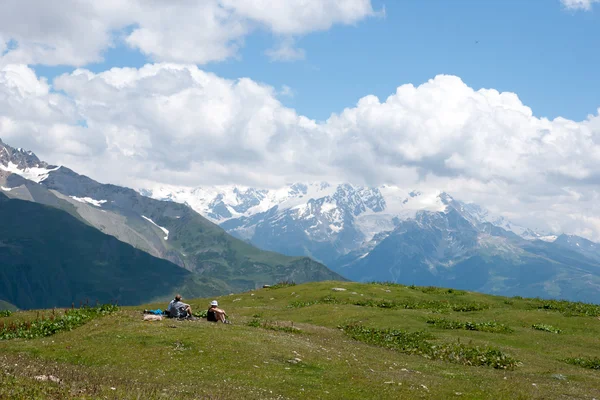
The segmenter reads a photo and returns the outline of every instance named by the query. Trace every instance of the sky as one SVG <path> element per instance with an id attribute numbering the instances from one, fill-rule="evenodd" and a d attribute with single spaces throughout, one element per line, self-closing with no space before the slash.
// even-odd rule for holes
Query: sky
<path id="1" fill-rule="evenodd" d="M 592 0 L 499 1 L 443 0 L 177 0 L 67 0 L 52 3 L 42 0 L 5 0 L 0 3 L 0 138 L 10 145 L 30 149 L 50 163 L 64 165 L 98 180 L 132 187 L 234 185 L 275 188 L 289 182 L 322 180 L 369 185 L 389 184 L 447 191 L 462 200 L 472 201 L 523 224 L 549 232 L 568 232 L 600 241 L 600 78 L 600 1 Z"/>

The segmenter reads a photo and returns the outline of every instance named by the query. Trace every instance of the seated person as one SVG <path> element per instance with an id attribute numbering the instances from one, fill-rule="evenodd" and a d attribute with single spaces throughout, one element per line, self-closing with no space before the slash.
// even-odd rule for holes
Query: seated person
<path id="1" fill-rule="evenodd" d="M 211 303 L 210 307 L 207 312 L 207 320 L 209 321 L 216 322 L 220 321 L 224 323 L 230 323 L 226 318 L 226 312 L 222 309 L 218 308 L 218 303 L 215 299 Z"/>
<path id="2" fill-rule="evenodd" d="M 167 311 L 170 318 L 192 318 L 192 311 L 190 305 L 182 302 L 181 300 L 182 298 L 180 294 L 177 294 L 173 300 L 169 304 Z"/>

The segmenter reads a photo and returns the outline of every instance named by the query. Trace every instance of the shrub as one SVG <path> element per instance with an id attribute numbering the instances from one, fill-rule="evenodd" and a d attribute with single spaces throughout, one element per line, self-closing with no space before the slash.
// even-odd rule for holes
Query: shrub
<path id="1" fill-rule="evenodd" d="M 488 309 L 489 305 L 481 303 L 468 303 L 460 304 L 450 303 L 447 301 L 432 300 L 419 302 L 420 301 L 415 301 L 397 302 L 389 300 L 367 299 L 366 299 L 353 302 L 354 305 L 371 307 L 386 308 L 418 309 L 450 310 L 458 312 L 478 311 Z"/>
<path id="2" fill-rule="evenodd" d="M 354 305 L 366 307 L 387 308 L 407 308 L 402 306 L 402 304 L 389 300 L 366 299 L 362 300 L 359 300 L 352 303 Z"/>
<path id="3" fill-rule="evenodd" d="M 406 285 L 397 283 L 390 281 L 367 281 L 369 282 L 364 282 L 372 285 L 378 285 L 390 287 L 400 287 L 404 288 L 407 287 Z"/>
<path id="4" fill-rule="evenodd" d="M 289 287 L 294 286 L 297 284 L 293 281 L 283 281 L 279 282 L 274 285 L 268 287 L 268 289 L 275 289 Z"/>
<path id="5" fill-rule="evenodd" d="M 439 318 L 431 318 L 427 320 L 427 323 L 439 327 L 443 329 L 458 329 L 479 331 L 497 333 L 511 333 L 515 331 L 513 329 L 503 324 L 500 324 L 494 321 L 482 322 L 464 322 L 452 320 L 443 319 Z"/>
<path id="6" fill-rule="evenodd" d="M 536 330 L 544 331 L 557 334 L 561 333 L 561 330 L 550 325 L 544 324 L 534 324 L 533 323 L 532 328 Z"/>
<path id="7" fill-rule="evenodd" d="M 261 320 L 257 318 L 255 318 L 253 319 L 247 323 L 248 326 L 253 327 L 260 327 L 261 325 Z"/>
<path id="8" fill-rule="evenodd" d="M 332 296 L 328 295 L 326 296 L 325 296 L 320 299 L 309 301 L 295 301 L 289 304 L 287 308 L 299 308 L 306 307 L 318 304 L 347 304 L 340 301 L 336 298 Z"/>
<path id="9" fill-rule="evenodd" d="M 424 293 L 429 294 L 447 294 L 462 295 L 466 294 L 466 291 L 449 288 L 443 288 L 432 286 L 427 286 L 425 287 L 414 287 L 414 289 L 419 290 Z"/>
<path id="10" fill-rule="evenodd" d="M 461 322 L 449 320 L 445 319 L 431 318 L 426 321 L 426 322 L 440 328 L 445 329 L 465 329 L 465 324 Z"/>
<path id="11" fill-rule="evenodd" d="M 426 301 L 411 301 L 397 302 L 392 300 L 382 299 L 363 299 L 351 301 L 343 301 L 331 296 L 326 296 L 320 299 L 309 301 L 294 301 L 287 306 L 290 308 L 298 308 L 311 306 L 317 304 L 348 304 L 365 307 L 369 307 L 389 309 L 397 308 L 402 309 L 430 309 L 437 312 L 450 311 L 462 312 L 479 311 L 487 309 L 491 306 L 487 304 L 481 303 L 451 303 L 447 301 L 432 300 Z"/>
<path id="12" fill-rule="evenodd" d="M 34 321 L 13 322 L 9 324 L 0 323 L 0 340 L 19 338 L 30 339 L 48 336 L 64 331 L 69 331 L 86 323 L 95 318 L 110 314 L 118 310 L 117 305 L 108 304 L 92 307 L 87 306 L 77 309 L 65 309 L 63 314 L 54 310 L 48 317 L 42 316 L 40 319 L 39 315 Z"/>
<path id="13" fill-rule="evenodd" d="M 314 300 L 312 301 L 295 301 L 291 303 L 286 307 L 291 308 L 301 308 L 311 306 L 316 304 L 320 304 L 320 301 L 318 300 Z"/>
<path id="14" fill-rule="evenodd" d="M 0 317 L 8 317 L 13 313 L 10 310 L 0 310 Z"/>
<path id="15" fill-rule="evenodd" d="M 596 357 L 594 358 L 570 358 L 563 360 L 566 362 L 570 364 L 579 366 L 585 368 L 596 370 L 600 370 L 600 358 Z"/>
<path id="16" fill-rule="evenodd" d="M 489 305 L 481 303 L 468 303 L 466 304 L 456 304 L 452 306 L 452 311 L 462 312 L 479 311 L 489 309 Z"/>
<path id="17" fill-rule="evenodd" d="M 572 302 L 564 300 L 537 300 L 533 304 L 535 308 L 561 312 L 567 316 L 590 316 L 595 317 L 600 316 L 600 305 L 580 302 Z"/>
<path id="18" fill-rule="evenodd" d="M 497 349 L 489 347 L 484 348 L 474 347 L 459 343 L 446 343 L 438 344 L 429 342 L 436 338 L 425 332 L 407 332 L 398 330 L 369 328 L 359 325 L 347 325 L 342 328 L 346 334 L 356 340 L 369 344 L 392 349 L 409 354 L 416 354 L 426 358 L 442 360 L 449 362 L 473 366 L 490 366 L 497 369 L 512 369 L 517 366 L 518 361 Z"/>

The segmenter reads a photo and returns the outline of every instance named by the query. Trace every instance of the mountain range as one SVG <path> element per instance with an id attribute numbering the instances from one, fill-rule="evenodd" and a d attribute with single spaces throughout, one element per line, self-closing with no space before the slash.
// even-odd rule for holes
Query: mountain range
<path id="1" fill-rule="evenodd" d="M 600 302 L 600 245 L 573 235 L 549 235 L 518 225 L 475 204 L 462 202 L 445 192 L 423 192 L 389 185 L 371 188 L 345 184 L 319 183 L 297 183 L 275 190 L 231 186 L 193 189 L 161 186 L 139 191 L 145 196 L 188 205 L 233 235 L 263 249 L 294 256 L 309 256 L 325 264 L 348 279 L 360 281 L 389 281 L 406 284 L 446 286 L 495 294 L 547 297 L 596 302 Z"/>
<path id="2" fill-rule="evenodd" d="M 266 189 L 230 186 L 206 188 L 158 187 L 138 190 L 97 182 L 66 167 L 47 164 L 30 151 L 12 148 L 0 140 L 0 207 L 6 212 L 0 237 L 0 259 L 3 270 L 0 285 L 0 301 L 22 308 L 62 305 L 95 297 L 132 304 L 167 297 L 180 290 L 185 296 L 209 296 L 251 289 L 263 284 L 286 280 L 301 282 L 344 278 L 359 281 L 389 281 L 407 284 L 444 286 L 496 294 L 547 297 L 600 302 L 600 245 L 578 236 L 545 234 L 516 224 L 475 204 L 463 202 L 444 192 L 423 192 L 397 186 L 362 187 L 346 183 L 294 183 L 279 189 Z M 143 297 L 137 297 L 128 290 L 139 286 Z M 70 227 L 67 232 L 57 233 L 56 224 Z M 173 280 L 157 280 L 157 276 L 174 276 Z M 28 252 L 34 250 L 41 257 L 35 258 Z M 58 275 L 63 286 L 55 286 Z M 157 291 L 152 290 L 152 280 L 156 282 Z"/>
<path id="3" fill-rule="evenodd" d="M 67 305 L 93 295 L 101 301 L 119 300 L 123 303 L 133 304 L 170 296 L 180 290 L 184 296 L 208 296 L 253 289 L 263 284 L 287 280 L 301 282 L 342 278 L 321 264 L 303 256 L 294 257 L 263 250 L 233 236 L 186 205 L 152 199 L 128 188 L 96 182 L 65 167 L 49 165 L 28 150 L 14 149 L 0 140 L 0 191 L 3 199 L 0 208 L 18 214 L 19 218 L 3 219 L 0 240 L 0 260 L 12 260 L 0 265 L 3 272 L 0 299 L 21 308 Z M 161 290 L 147 290 L 147 286 L 135 284 L 143 279 L 152 279 Z M 69 228 L 59 236 L 56 223 Z M 132 290 L 139 290 L 139 297 L 122 294 Z M 94 287 L 82 291 L 74 289 L 88 284 Z M 63 286 L 43 286 L 59 280 Z M 18 231 L 21 236 L 10 236 Z M 128 272 L 131 279 L 123 278 Z"/>

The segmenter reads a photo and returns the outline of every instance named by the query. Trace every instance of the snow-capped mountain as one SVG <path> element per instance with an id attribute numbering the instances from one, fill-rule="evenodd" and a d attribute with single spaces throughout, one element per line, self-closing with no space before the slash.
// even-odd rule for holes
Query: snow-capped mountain
<path id="1" fill-rule="evenodd" d="M 425 193 L 419 191 L 388 185 L 372 188 L 351 185 L 346 183 L 335 184 L 322 183 L 298 183 L 274 190 L 227 186 L 211 188 L 182 189 L 162 187 L 151 190 L 140 190 L 142 194 L 158 199 L 185 203 L 234 235 L 268 249 L 280 251 L 289 254 L 306 254 L 328 262 L 360 248 L 368 248 L 374 238 L 393 231 L 401 221 L 414 219 L 419 212 L 444 212 L 450 204 L 462 213 L 467 219 L 475 224 L 489 223 L 515 233 L 526 239 L 541 239 L 545 236 L 528 229 L 512 223 L 503 217 L 494 215 L 475 204 L 467 204 L 456 200 L 447 194 L 433 191 Z"/>
<path id="2" fill-rule="evenodd" d="M 186 204 L 209 219 L 218 224 L 233 218 L 247 217 L 267 211 L 276 206 L 285 209 L 294 207 L 303 204 L 309 199 L 322 197 L 330 194 L 336 189 L 327 183 L 316 183 L 312 184 L 294 184 L 278 190 L 257 189 L 244 187 L 226 186 L 221 186 L 213 188 L 202 188 L 186 189 L 162 186 L 151 190 L 141 188 L 140 193 L 146 196 L 161 200 L 168 200 Z"/>
<path id="3" fill-rule="evenodd" d="M 233 235 L 266 248 L 290 254 L 306 254 L 327 262 L 371 241 L 377 234 L 393 230 L 398 221 L 413 217 L 421 210 L 442 211 L 446 207 L 436 193 L 424 194 L 391 186 L 383 186 L 376 188 L 359 187 L 348 184 L 318 183 L 297 183 L 275 190 L 233 187 L 199 188 L 188 190 L 161 187 L 153 190 L 140 190 L 142 194 L 158 199 L 185 203 L 221 226 Z"/>
<path id="4" fill-rule="evenodd" d="M 575 236 L 559 236 L 545 235 L 518 225 L 475 204 L 459 201 L 447 193 L 418 191 L 388 185 L 372 188 L 343 184 L 314 183 L 310 184 L 296 184 L 277 190 L 232 187 L 202 188 L 190 190 L 162 188 L 144 193 L 151 196 L 189 204 L 229 232 L 261 248 L 290 255 L 308 255 L 324 263 L 347 278 L 360 281 L 384 280 L 408 284 L 447 286 L 500 294 L 569 298 L 588 301 L 596 298 L 600 285 L 600 245 Z"/>
<path id="5" fill-rule="evenodd" d="M 24 178 L 38 183 L 47 178 L 49 173 L 58 169 L 59 167 L 50 165 L 40 160 L 35 154 L 30 151 L 26 151 L 21 148 L 15 149 L 3 143 L 0 138 L 0 170 L 9 173 L 14 173 L 24 177 Z"/>

